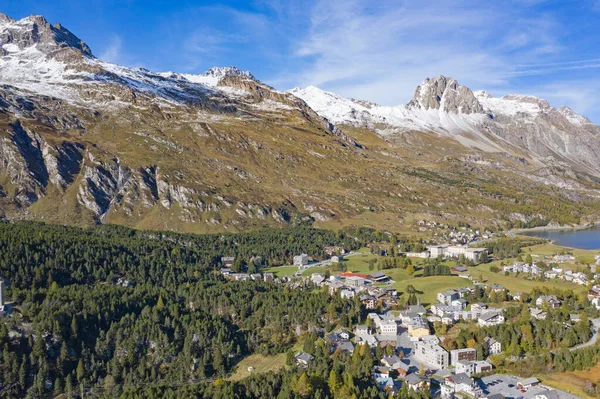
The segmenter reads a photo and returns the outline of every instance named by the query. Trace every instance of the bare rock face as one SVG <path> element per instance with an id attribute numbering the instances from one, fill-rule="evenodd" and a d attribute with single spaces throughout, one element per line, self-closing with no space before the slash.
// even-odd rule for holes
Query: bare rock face
<path id="1" fill-rule="evenodd" d="M 11 44 L 16 46 L 21 50 L 32 46 L 36 46 L 41 51 L 48 54 L 61 49 L 76 49 L 86 56 L 93 57 L 92 53 L 89 47 L 81 40 L 74 35 L 67 29 L 57 23 L 53 27 L 44 17 L 33 15 L 18 21 L 16 21 L 3 14 L 0 14 L 0 47 L 7 44 Z"/>
<path id="2" fill-rule="evenodd" d="M 417 108 L 426 110 L 433 109 L 440 109 L 445 112 L 457 114 L 485 113 L 483 108 L 471 90 L 467 87 L 459 85 L 455 79 L 442 76 L 432 78 L 428 78 L 420 85 L 416 89 L 412 99 L 407 105 L 408 108 Z"/>

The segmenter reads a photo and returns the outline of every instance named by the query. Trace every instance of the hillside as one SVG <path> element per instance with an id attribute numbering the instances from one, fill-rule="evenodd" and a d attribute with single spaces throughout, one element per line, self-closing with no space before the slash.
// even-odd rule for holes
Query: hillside
<path id="1" fill-rule="evenodd" d="M 39 15 L 17 21 L 0 14 L 0 215 L 8 219 L 33 219 L 70 224 L 117 223 L 139 228 L 198 232 L 237 231 L 268 225 L 280 226 L 291 223 L 352 223 L 360 218 L 361 223 L 400 230 L 418 218 L 464 220 L 476 225 L 526 225 L 544 223 L 576 223 L 599 220 L 599 128 L 566 108 L 550 109 L 548 104 L 527 98 L 494 99 L 482 93 L 474 93 L 450 79 L 436 78 L 419 87 L 412 102 L 402 107 L 384 107 L 336 96 L 331 107 L 313 100 L 325 93 L 316 89 L 313 97 L 298 89 L 288 93 L 276 90 L 238 68 L 214 68 L 198 76 L 118 66 L 97 59 L 86 44 L 60 24 L 52 25 Z M 540 114 L 528 114 L 519 108 L 540 108 Z M 519 107 L 505 112 L 507 101 L 514 101 Z"/>

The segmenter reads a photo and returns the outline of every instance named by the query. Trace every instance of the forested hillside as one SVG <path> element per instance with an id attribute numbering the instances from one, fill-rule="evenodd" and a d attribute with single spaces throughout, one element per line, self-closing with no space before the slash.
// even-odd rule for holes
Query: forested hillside
<path id="1" fill-rule="evenodd" d="M 240 257 L 263 256 L 267 264 L 281 262 L 299 251 L 321 253 L 325 244 L 342 242 L 350 237 L 344 234 L 305 228 L 260 231 L 238 235 L 199 236 L 150 233 L 111 226 L 85 229 L 29 223 L 1 223 L 0 228 L 0 276 L 8 282 L 7 302 L 12 303 L 10 315 L 0 320 L 0 397 L 44 397 L 66 392 L 75 395 L 83 388 L 88 397 L 101 394 L 111 397 L 124 391 L 143 388 L 145 398 L 162 384 L 181 397 L 188 397 L 190 389 L 200 396 L 213 397 L 220 388 L 217 379 L 226 377 L 236 363 L 247 354 L 258 353 L 265 355 L 287 352 L 310 330 L 331 328 L 339 322 L 357 323 L 362 311 L 360 303 L 341 299 L 310 287 L 292 290 L 274 282 L 252 281 L 227 281 L 215 270 L 221 255 L 235 255 Z M 295 384 L 284 389 L 285 379 L 297 378 L 300 372 L 291 367 L 284 376 L 271 377 L 274 392 L 294 390 Z M 345 363 L 339 362 L 337 371 L 347 379 L 353 377 L 344 371 Z M 240 390 L 244 383 L 236 387 L 228 383 L 221 388 Z M 366 384 L 367 379 L 350 383 L 352 387 Z M 324 364 L 323 374 L 329 375 L 331 364 Z M 353 238 L 347 245 L 360 245 L 361 241 Z M 323 386 L 320 391 L 325 395 L 329 388 Z M 253 396 L 240 393 L 239 397 Z"/>

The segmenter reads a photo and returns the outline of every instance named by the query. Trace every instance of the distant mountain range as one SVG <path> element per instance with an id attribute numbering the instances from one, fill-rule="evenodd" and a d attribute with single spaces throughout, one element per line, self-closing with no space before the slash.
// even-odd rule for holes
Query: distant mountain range
<path id="1" fill-rule="evenodd" d="M 70 224 L 117 223 L 141 228 L 197 231 L 244 230 L 260 226 L 302 222 L 334 227 L 352 223 L 401 230 L 418 218 L 468 222 L 475 224 L 526 225 L 541 223 L 573 223 L 600 219 L 600 128 L 566 107 L 552 108 L 546 101 L 530 96 L 510 95 L 498 99 L 462 86 L 454 79 L 441 76 L 423 81 L 408 104 L 392 107 L 342 97 L 313 87 L 281 92 L 261 82 L 250 73 L 236 68 L 213 68 L 199 75 L 158 72 L 115 65 L 96 59 L 87 45 L 60 24 L 52 25 L 39 15 L 16 21 L 0 13 L 0 214 L 9 219 L 37 219 Z"/>

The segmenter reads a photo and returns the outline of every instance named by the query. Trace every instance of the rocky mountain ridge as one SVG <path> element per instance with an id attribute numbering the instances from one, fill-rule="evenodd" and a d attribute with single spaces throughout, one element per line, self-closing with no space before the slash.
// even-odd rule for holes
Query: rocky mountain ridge
<path id="1" fill-rule="evenodd" d="M 445 218 L 472 218 L 474 222 L 550 219 L 560 216 L 556 209 L 531 207 L 523 197 L 535 192 L 544 202 L 558 204 L 567 221 L 592 216 L 594 206 L 577 204 L 598 199 L 598 184 L 584 174 L 555 163 L 540 164 L 516 144 L 513 152 L 481 151 L 482 142 L 495 149 L 503 132 L 480 132 L 478 123 L 505 117 L 488 112 L 494 100 L 459 85 L 455 80 L 436 78 L 415 93 L 414 102 L 402 108 L 382 107 L 372 103 L 346 99 L 314 89 L 315 95 L 306 97 L 298 89 L 286 94 L 263 83 L 248 72 L 234 68 L 214 68 L 198 75 L 123 67 L 96 59 L 87 45 L 59 24 L 51 25 L 43 17 L 33 16 L 17 21 L 0 14 L 0 215 L 10 219 L 37 219 L 70 224 L 117 223 L 143 228 L 206 232 L 229 229 L 238 230 L 285 223 L 328 223 L 355 218 L 370 212 L 403 225 L 415 214 L 432 214 Z M 549 111 L 560 123 L 586 122 L 574 113 L 562 109 Z M 522 185 L 523 190 L 498 193 L 498 186 Z M 570 188 L 564 193 L 554 193 L 550 185 Z M 444 199 L 438 198 L 440 189 L 447 193 Z M 398 132 L 405 132 L 401 139 L 394 138 Z M 504 210 L 506 201 L 513 204 Z"/>
<path id="2" fill-rule="evenodd" d="M 565 164 L 595 175 L 600 176 L 600 128 L 584 117 L 577 114 L 568 107 L 553 108 L 544 100 L 532 96 L 518 95 L 507 95 L 501 98 L 496 98 L 483 91 L 474 92 L 458 83 L 455 79 L 440 76 L 426 79 L 415 91 L 413 98 L 405 105 L 391 107 L 372 104 L 365 106 L 359 101 L 347 99 L 314 87 L 291 89 L 291 93 L 303 99 L 321 115 L 336 124 L 368 127 L 384 136 L 415 130 L 426 130 L 454 138 L 464 145 L 489 152 L 525 153 L 541 166 Z"/>

